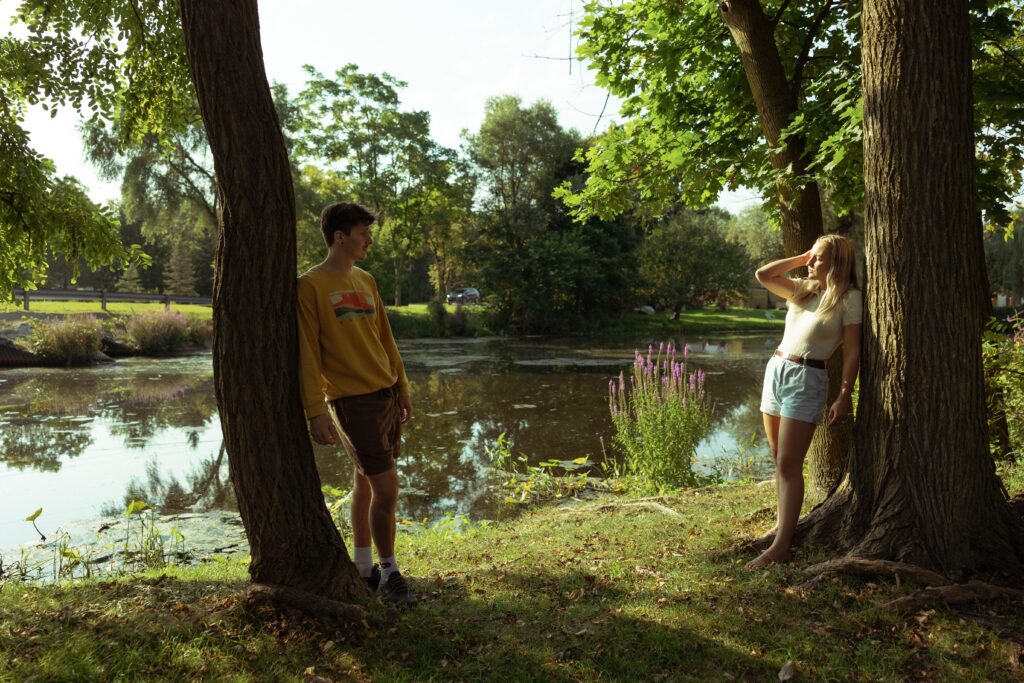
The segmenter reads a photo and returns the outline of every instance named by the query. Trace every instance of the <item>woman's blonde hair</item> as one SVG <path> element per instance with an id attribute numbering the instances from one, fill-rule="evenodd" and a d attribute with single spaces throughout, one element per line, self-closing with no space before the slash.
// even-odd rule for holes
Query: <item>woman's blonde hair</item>
<path id="1" fill-rule="evenodd" d="M 852 242 L 844 236 L 837 234 L 826 234 L 816 240 L 815 245 L 821 245 L 828 250 L 831 260 L 830 269 L 826 277 L 826 287 L 817 309 L 817 314 L 828 315 L 839 306 L 849 289 L 859 289 L 855 265 L 855 252 Z"/>

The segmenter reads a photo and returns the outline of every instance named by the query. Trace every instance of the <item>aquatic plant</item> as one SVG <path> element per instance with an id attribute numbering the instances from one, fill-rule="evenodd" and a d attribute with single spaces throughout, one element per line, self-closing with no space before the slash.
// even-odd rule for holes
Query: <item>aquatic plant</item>
<path id="1" fill-rule="evenodd" d="M 705 373 L 700 370 L 688 372 L 686 362 L 688 352 L 684 349 L 681 356 L 673 344 L 661 343 L 656 355 L 652 344 L 645 355 L 636 350 L 628 382 L 624 373 L 609 381 L 609 407 L 615 431 L 612 442 L 621 448 L 624 458 L 622 465 L 623 473 L 635 477 L 651 488 L 676 487 L 691 487 L 704 483 L 707 478 L 694 469 L 696 446 L 710 431 L 712 407 L 705 390 Z"/>

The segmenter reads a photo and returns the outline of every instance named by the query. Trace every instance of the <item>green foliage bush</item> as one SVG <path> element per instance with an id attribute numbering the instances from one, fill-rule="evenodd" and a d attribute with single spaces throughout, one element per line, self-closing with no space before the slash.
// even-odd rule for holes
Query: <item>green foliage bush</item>
<path id="1" fill-rule="evenodd" d="M 188 319 L 183 314 L 175 312 L 159 312 L 137 315 L 129 318 L 126 324 L 126 331 L 131 342 L 142 354 L 157 355 L 177 352 L 190 346 L 191 337 Z"/>
<path id="2" fill-rule="evenodd" d="M 628 384 L 623 374 L 609 382 L 609 404 L 615 432 L 613 441 L 625 454 L 623 474 L 635 477 L 648 488 L 691 487 L 706 484 L 709 478 L 694 470 L 696 447 L 711 429 L 712 408 L 704 388 L 705 377 L 702 371 L 687 373 L 685 359 L 677 360 L 677 350 L 671 345 L 661 344 L 657 356 L 651 346 L 646 356 L 637 351 Z"/>
<path id="3" fill-rule="evenodd" d="M 91 362 L 100 349 L 103 332 L 102 324 L 93 316 L 67 316 L 62 320 L 51 322 L 33 319 L 30 344 L 34 352 L 46 358 L 70 365 L 83 365 Z"/>
<path id="4" fill-rule="evenodd" d="M 1024 462 L 1024 385 L 1024 315 L 1011 315 L 1005 322 L 994 318 L 985 333 L 983 341 L 983 354 L 988 403 L 990 451 L 996 460 Z"/>
<path id="5" fill-rule="evenodd" d="M 199 348 L 200 347 L 208 348 L 212 346 L 213 334 L 213 323 L 212 318 L 192 315 L 186 318 L 188 341 L 189 345 Z"/>
<path id="6" fill-rule="evenodd" d="M 389 309 L 387 313 L 393 335 L 396 339 L 427 338 L 435 336 L 435 326 L 429 316 L 403 313 Z"/>
<path id="7" fill-rule="evenodd" d="M 461 305 L 457 304 L 454 312 L 449 314 L 446 305 L 437 300 L 432 300 L 427 305 L 428 315 L 433 328 L 432 336 L 441 337 L 457 337 L 470 336 L 474 335 L 474 329 L 470 322 L 466 309 Z"/>

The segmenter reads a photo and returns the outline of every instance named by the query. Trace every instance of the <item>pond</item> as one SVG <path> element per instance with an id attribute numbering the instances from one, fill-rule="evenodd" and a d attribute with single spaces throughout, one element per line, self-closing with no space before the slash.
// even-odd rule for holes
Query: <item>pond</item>
<path id="1" fill-rule="evenodd" d="M 37 526 L 48 535 L 77 521 L 120 512 L 132 497 L 157 504 L 162 512 L 235 509 L 214 398 L 211 355 L 205 354 L 173 359 L 131 359 L 84 369 L 20 369 L 0 372 L 0 548 L 8 548 L 39 539 L 26 517 L 42 507 Z M 401 516 L 416 520 L 439 518 L 449 513 L 484 519 L 496 515 L 499 501 L 488 488 L 488 450 L 502 432 L 511 440 L 513 453 L 526 455 L 532 462 L 583 457 L 601 461 L 610 447 L 612 430 L 607 401 L 608 379 L 629 370 L 635 348 L 646 349 L 649 339 L 586 341 L 488 339 L 399 340 L 413 391 L 415 418 L 406 427 L 400 471 L 403 489 Z M 689 367 L 707 372 L 707 389 L 715 404 L 716 427 L 698 448 L 698 459 L 708 467 L 747 458 L 761 474 L 770 471 L 758 405 L 763 368 L 779 336 L 735 336 L 670 340 L 689 349 Z M 323 482 L 343 489 L 351 485 L 351 467 L 346 456 L 336 448 L 317 448 L 316 457 Z"/>

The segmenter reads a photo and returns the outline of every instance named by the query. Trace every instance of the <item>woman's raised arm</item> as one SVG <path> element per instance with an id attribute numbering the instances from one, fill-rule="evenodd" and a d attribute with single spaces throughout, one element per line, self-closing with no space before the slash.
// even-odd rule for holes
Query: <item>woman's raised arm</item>
<path id="1" fill-rule="evenodd" d="M 786 277 L 786 273 L 794 269 L 807 265 L 811 258 L 811 250 L 800 255 L 771 262 L 757 269 L 755 276 L 759 283 L 771 292 L 786 299 L 790 299 L 795 291 L 795 286 L 792 280 Z"/>

